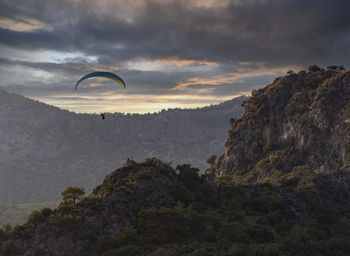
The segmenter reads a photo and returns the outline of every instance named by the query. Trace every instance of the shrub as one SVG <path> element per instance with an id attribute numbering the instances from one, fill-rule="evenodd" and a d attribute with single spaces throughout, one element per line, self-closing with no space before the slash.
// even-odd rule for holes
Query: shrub
<path id="1" fill-rule="evenodd" d="M 132 225 L 128 224 L 127 224 L 122 232 L 121 232 L 113 239 L 113 243 L 115 247 L 119 247 L 129 245 L 138 243 L 137 242 L 137 231 Z"/>
<path id="2" fill-rule="evenodd" d="M 313 172 L 313 170 L 308 166 L 295 166 L 292 171 L 292 173 L 300 178 L 300 182 L 305 183 L 309 181 L 317 175 Z"/>
<path id="3" fill-rule="evenodd" d="M 213 226 L 212 225 L 208 225 L 206 226 L 205 226 L 204 230 L 201 234 L 201 238 L 205 241 L 208 242 L 215 242 L 216 240 L 216 235 L 217 235 Z"/>
<path id="4" fill-rule="evenodd" d="M 123 167 L 128 167 L 133 166 L 137 164 L 135 161 L 130 158 L 129 157 L 123 165 Z"/>
<path id="5" fill-rule="evenodd" d="M 141 210 L 139 213 L 138 222 L 138 230 L 143 234 L 144 240 L 152 244 L 162 244 L 181 240 L 185 240 L 191 237 L 198 235 L 198 231 L 200 231 L 202 223 L 202 216 L 195 212 L 191 206 L 185 208 L 181 203 L 172 208 L 168 208 L 164 207 L 158 208 L 153 207 L 148 209 Z"/>
<path id="6" fill-rule="evenodd" d="M 253 224 L 248 226 L 248 230 L 247 230 L 250 237 L 254 242 L 261 243 L 267 243 L 274 242 L 275 240 L 275 238 L 273 232 L 265 226 L 257 224 Z"/>
<path id="7" fill-rule="evenodd" d="M 162 171 L 173 171 L 173 169 L 170 165 L 170 164 L 165 163 L 160 160 L 161 159 L 155 158 L 146 158 L 144 162 L 140 163 L 145 166 L 154 167 L 159 170 Z"/>
<path id="8" fill-rule="evenodd" d="M 316 65 L 313 65 L 309 66 L 308 70 L 311 72 L 316 72 L 321 71 L 321 68 Z"/>
<path id="9" fill-rule="evenodd" d="M 135 245 L 129 245 L 127 246 L 121 247 L 117 249 L 110 250 L 100 255 L 103 256 L 135 256 L 140 255 L 140 249 Z"/>
<path id="10" fill-rule="evenodd" d="M 207 159 L 207 163 L 212 166 L 214 165 L 217 158 L 217 157 L 215 154 L 213 155 Z"/>
<path id="11" fill-rule="evenodd" d="M 27 240 L 29 240 L 32 236 L 32 232 L 33 230 L 29 226 L 23 225 L 18 225 L 14 227 L 12 233 L 16 239 Z"/>
<path id="12" fill-rule="evenodd" d="M 260 244 L 255 247 L 253 251 L 253 255 L 256 256 L 275 256 L 280 255 L 280 251 L 279 247 L 281 247 L 277 244 L 271 243 L 267 243 L 269 244 Z"/>
<path id="13" fill-rule="evenodd" d="M 5 223 L 4 225 L 3 223 L 2 230 L 6 233 L 8 233 L 12 231 L 12 227 L 10 223 Z"/>
<path id="14" fill-rule="evenodd" d="M 63 198 L 63 202 L 69 204 L 76 204 L 81 198 L 85 193 L 84 188 L 82 187 L 76 187 L 69 186 L 61 193 Z"/>
<path id="15" fill-rule="evenodd" d="M 43 222 L 44 222 L 45 218 L 49 216 L 54 212 L 49 208 L 43 208 L 40 212 L 36 210 L 32 212 L 28 218 L 27 223 L 32 225 L 36 226 Z"/>
<path id="16" fill-rule="evenodd" d="M 185 186 L 191 189 L 192 188 L 196 186 L 200 183 L 200 178 L 198 174 L 199 171 L 201 171 L 197 168 L 192 168 L 190 164 L 184 164 L 180 165 L 177 165 L 176 170 L 178 170 L 179 171 L 178 176 Z"/>
<path id="17" fill-rule="evenodd" d="M 40 210 L 40 214 L 43 216 L 50 216 L 53 212 L 53 210 L 49 208 L 44 208 Z"/>
<path id="18" fill-rule="evenodd" d="M 63 228 L 74 229 L 81 221 L 81 216 L 74 216 L 70 214 L 64 214 L 58 213 L 55 215 L 51 214 L 51 219 L 53 224 Z"/>
<path id="19" fill-rule="evenodd" d="M 222 187 L 233 187 L 235 184 L 232 176 L 227 174 L 223 174 L 225 175 L 217 176 L 214 181 L 214 183 L 217 185 L 215 186 Z"/>
<path id="20" fill-rule="evenodd" d="M 153 253 L 154 256 L 165 256 L 169 255 L 168 252 L 168 250 L 162 247 L 160 247 L 156 249 Z"/>
<path id="21" fill-rule="evenodd" d="M 145 170 L 143 170 L 138 172 L 132 176 L 131 177 L 127 183 L 128 184 L 133 184 L 139 182 L 139 181 L 148 180 L 152 178 L 152 176 L 150 172 Z"/>
<path id="22" fill-rule="evenodd" d="M 2 246 L 1 255 L 7 256 L 8 254 L 8 256 L 17 255 L 17 251 L 16 242 L 13 240 L 8 240 L 4 242 L 3 241 Z"/>
<path id="23" fill-rule="evenodd" d="M 229 122 L 231 127 L 234 128 L 234 127 L 236 123 L 236 119 L 234 118 L 230 118 Z"/>
<path id="24" fill-rule="evenodd" d="M 266 154 L 267 153 L 271 151 L 273 151 L 273 150 L 278 148 L 278 145 L 272 140 L 268 140 L 264 146 L 263 150 Z"/>
<path id="25" fill-rule="evenodd" d="M 213 255 L 212 252 L 211 252 L 206 248 L 201 248 L 194 250 L 191 254 L 191 255 L 196 256 L 209 256 Z"/>
<path id="26" fill-rule="evenodd" d="M 281 171 L 274 171 L 270 177 L 264 179 L 263 182 L 265 183 L 269 183 L 276 186 L 279 185 L 281 185 L 282 179 L 283 181 L 283 176 L 284 176 Z"/>
<path id="27" fill-rule="evenodd" d="M 252 255 L 252 248 L 246 244 L 235 244 L 230 248 L 229 252 L 223 252 L 218 255 L 222 256 L 248 256 Z"/>
<path id="28" fill-rule="evenodd" d="M 1 228 L 0 230 L 0 240 L 4 238 L 6 235 L 6 234 Z"/>
<path id="29" fill-rule="evenodd" d="M 189 189 L 182 185 L 176 185 L 172 191 L 172 196 L 178 201 L 180 201 L 186 204 L 190 204 L 189 203 L 194 201 L 194 196 Z"/>
<path id="30" fill-rule="evenodd" d="M 231 222 L 229 223 L 224 223 L 220 229 L 220 239 L 226 239 L 230 242 L 242 242 L 247 241 L 249 240 L 249 236 L 246 229 L 246 226 L 239 222 Z"/>

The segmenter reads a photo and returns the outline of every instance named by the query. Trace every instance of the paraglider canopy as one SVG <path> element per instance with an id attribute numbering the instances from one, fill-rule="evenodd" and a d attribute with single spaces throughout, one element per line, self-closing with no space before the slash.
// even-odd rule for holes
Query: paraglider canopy
<path id="1" fill-rule="evenodd" d="M 98 71 L 100 72 L 93 72 L 86 75 L 81 78 L 77 83 L 75 87 L 75 91 L 76 90 L 80 82 L 81 82 L 89 78 L 96 77 L 103 77 L 115 80 L 117 82 L 124 88 L 125 88 L 125 83 L 122 78 L 115 74 L 110 72 L 104 72 Z"/>

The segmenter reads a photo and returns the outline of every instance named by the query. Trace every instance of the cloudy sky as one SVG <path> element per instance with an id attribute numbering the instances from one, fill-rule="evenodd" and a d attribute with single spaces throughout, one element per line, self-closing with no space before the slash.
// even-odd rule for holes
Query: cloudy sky
<path id="1" fill-rule="evenodd" d="M 272 82 L 276 76 L 280 76 L 290 69 L 298 71 L 314 64 L 325 66 L 332 64 L 343 65 L 348 69 L 350 64 L 350 0 L 132 0 L 0 0 L 0 87 L 68 110 L 79 112 L 152 112 L 172 107 L 190 108 L 217 103 L 249 92 Z M 79 78 L 89 72 L 99 70 L 114 72 L 124 78 L 128 88 L 123 89 L 111 80 L 98 78 L 86 80 L 74 91 L 75 84 Z"/>

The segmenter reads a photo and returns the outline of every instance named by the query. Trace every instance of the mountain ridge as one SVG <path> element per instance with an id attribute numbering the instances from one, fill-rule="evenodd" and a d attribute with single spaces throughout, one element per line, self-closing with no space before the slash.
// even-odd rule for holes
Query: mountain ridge
<path id="1" fill-rule="evenodd" d="M 100 115 L 88 114 L 78 114 L 17 95 L 11 94 L 1 90 L 0 98 L 0 173 L 3 177 L 0 181 L 0 204 L 9 204 L 50 201 L 59 199 L 61 191 L 66 187 L 71 185 L 84 186 L 88 192 L 98 184 L 111 170 L 120 165 L 129 157 L 139 160 L 155 156 L 175 164 L 184 161 L 206 169 L 205 160 L 212 154 L 217 154 L 224 149 L 223 142 L 229 128 L 228 119 L 234 112 L 238 117 L 242 112 L 241 103 L 245 97 L 236 98 L 223 104 L 190 110 L 184 110 L 176 109 L 157 113 L 140 115 L 107 114 L 106 119 L 102 121 Z"/>

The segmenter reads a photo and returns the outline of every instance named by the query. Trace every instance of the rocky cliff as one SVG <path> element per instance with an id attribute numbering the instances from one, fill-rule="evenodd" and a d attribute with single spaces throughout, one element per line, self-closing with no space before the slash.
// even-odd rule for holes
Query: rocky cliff
<path id="1" fill-rule="evenodd" d="M 253 92 L 252 96 L 245 104 L 245 111 L 241 118 L 232 121 L 232 129 L 226 144 L 226 151 L 219 159 L 215 167 L 210 169 L 207 173 L 238 175 L 243 175 L 249 180 L 262 179 L 269 176 L 276 171 L 284 173 L 290 172 L 294 166 L 306 165 L 318 173 L 335 171 L 339 169 L 349 169 L 350 160 L 350 71 L 319 70 L 318 71 L 293 73 L 281 78 L 277 78 L 272 84 Z"/>

